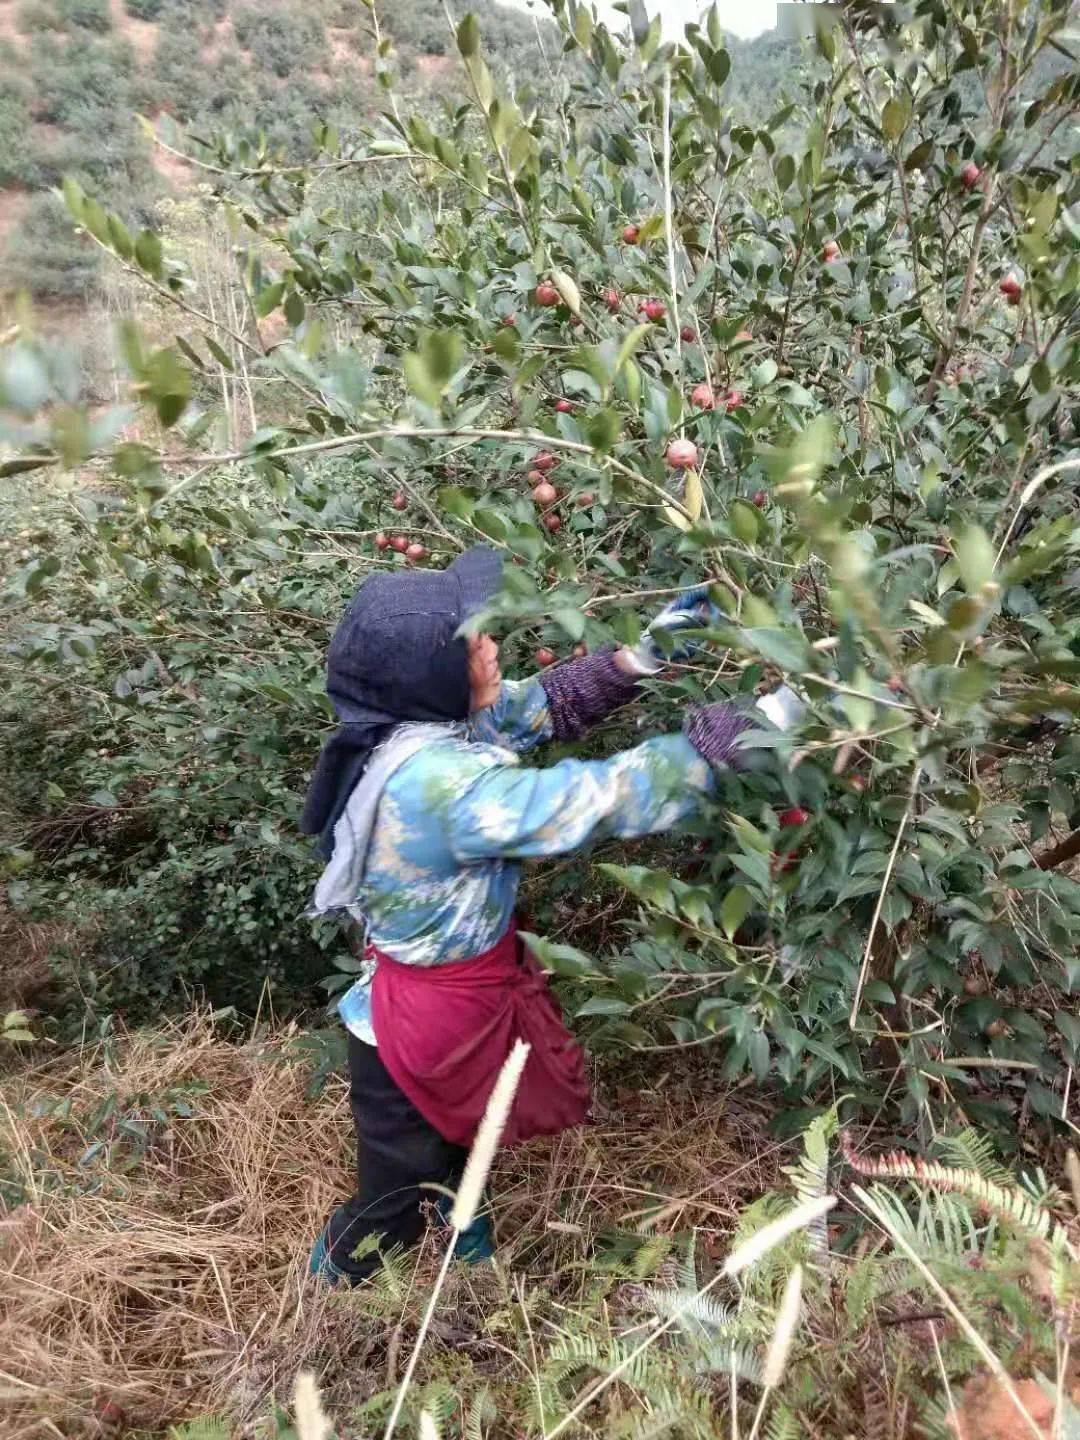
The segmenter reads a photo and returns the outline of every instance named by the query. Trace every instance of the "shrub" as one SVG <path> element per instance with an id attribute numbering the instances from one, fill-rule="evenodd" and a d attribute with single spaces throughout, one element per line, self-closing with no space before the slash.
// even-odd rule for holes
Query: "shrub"
<path id="1" fill-rule="evenodd" d="M 650 686 L 641 708 L 648 726 L 676 729 L 687 702 L 744 696 L 786 674 L 810 707 L 795 733 L 759 736 L 757 764 L 719 779 L 715 807 L 687 839 L 613 849 L 573 870 L 572 940 L 542 954 L 579 986 L 579 1017 L 594 1044 L 712 1047 L 727 1076 L 773 1077 L 797 1110 L 831 1087 L 927 1127 L 956 1102 L 994 1122 L 1023 1110 L 1056 1124 L 1080 1038 L 1073 1016 L 1080 889 L 1064 866 L 1076 850 L 1080 759 L 1076 736 L 1073 469 L 1080 366 L 1075 329 L 1078 177 L 1067 140 L 1080 86 L 1071 73 L 1039 80 L 1040 49 L 1065 21 L 1062 6 L 1002 40 L 992 0 L 976 0 L 975 30 L 916 0 L 859 13 L 859 29 L 824 31 L 797 100 L 756 128 L 726 121 L 729 54 L 715 12 L 674 57 L 652 25 L 627 46 L 578 12 L 564 35 L 588 101 L 553 80 L 548 100 L 502 93 L 482 57 L 474 20 L 458 30 L 474 111 L 403 115 L 402 160 L 380 128 L 360 167 L 326 128 L 316 170 L 241 178 L 263 152 L 249 138 L 225 134 L 207 151 L 223 171 L 220 197 L 251 234 L 250 301 L 282 334 L 250 463 L 282 507 L 275 519 L 230 492 L 229 452 L 205 448 L 204 463 L 223 465 L 213 501 L 159 499 L 177 447 L 120 447 L 113 462 L 123 518 L 92 512 L 84 546 L 98 590 L 76 624 L 59 614 L 27 640 L 27 665 L 88 667 L 134 813 L 161 818 L 136 785 L 145 769 L 174 805 L 228 804 L 226 835 L 256 865 L 255 815 L 268 817 L 266 863 L 277 869 L 319 715 L 314 657 L 360 546 L 384 520 L 389 473 L 408 476 L 419 497 L 414 518 L 441 564 L 459 545 L 486 534 L 515 558 L 496 614 L 512 674 L 534 647 L 631 640 L 656 597 L 708 582 L 726 618 L 711 633 L 717 649 Z M 186 352 L 143 349 L 129 336 L 126 363 L 160 424 L 176 425 L 195 386 Z M 542 529 L 523 479 L 540 445 L 560 455 L 561 530 Z M 204 905 L 219 859 L 171 832 L 196 898 L 178 933 Z M 183 261 L 144 236 L 136 260 L 162 288 L 189 283 Z M 56 585 L 65 560 L 46 546 L 13 581 L 13 595 Z M 581 923 L 600 885 L 622 895 L 615 939 Z M 310 454 L 347 453 L 344 492 L 304 468 Z M 72 212 L 124 253 L 108 218 L 70 186 Z M 109 448 L 92 433 L 48 441 L 71 464 Z M 229 702 L 232 736 L 205 739 L 204 695 Z M 191 610 L 193 594 L 207 606 L 179 636 L 146 615 Z M 664 464 L 674 437 L 695 444 L 700 469 Z M 273 636 L 272 662 L 248 631 L 254 610 Z M 551 277 L 562 304 L 535 305 L 537 282 Z M 270 718 L 239 700 L 253 690 L 281 710 Z M 204 330 L 192 326 L 187 345 L 208 364 Z M 316 576 L 318 633 L 306 634 Z M 991 83 L 967 86 L 976 62 Z M 306 633 L 287 637 L 286 611 Z"/>
<path id="2" fill-rule="evenodd" d="M 62 28 L 62 22 L 55 0 L 20 0 L 16 13 L 16 24 L 19 31 L 25 35 L 40 31 L 55 30 Z"/>
<path id="3" fill-rule="evenodd" d="M 24 290 L 35 297 L 60 299 L 85 298 L 93 288 L 98 268 L 98 260 L 87 240 L 75 234 L 70 217 L 61 201 L 52 193 L 40 193 L 32 196 L 9 239 L 4 257 L 3 271 L 5 286 L 12 291 Z"/>
<path id="4" fill-rule="evenodd" d="M 63 25 L 100 33 L 105 33 L 111 29 L 111 18 L 108 0 L 56 0 L 59 17 Z"/>
<path id="5" fill-rule="evenodd" d="M 124 0 L 126 12 L 134 18 L 149 22 L 158 20 L 166 8 L 167 0 Z"/>
<path id="6" fill-rule="evenodd" d="M 30 137 L 31 117 L 24 87 L 10 80 L 0 82 L 0 186 L 25 185 L 34 181 L 35 175 Z"/>

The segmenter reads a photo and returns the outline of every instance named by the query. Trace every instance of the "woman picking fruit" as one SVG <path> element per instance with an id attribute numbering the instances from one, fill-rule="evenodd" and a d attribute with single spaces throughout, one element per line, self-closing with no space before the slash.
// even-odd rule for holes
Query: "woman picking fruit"
<path id="1" fill-rule="evenodd" d="M 500 582 L 500 556 L 478 546 L 442 570 L 373 575 L 361 585 L 330 643 L 327 687 L 340 722 L 322 750 L 301 821 L 305 833 L 318 834 L 328 863 L 316 888 L 312 914 L 344 911 L 363 928 L 368 969 L 338 1005 L 349 1034 L 351 1101 L 358 1139 L 358 1189 L 331 1217 L 312 1254 L 312 1270 L 333 1282 L 357 1283 L 377 1268 L 379 1245 L 410 1245 L 423 1231 L 423 1200 L 456 1183 L 498 1070 L 518 1037 L 532 1046 L 503 1140 L 510 1144 L 582 1122 L 590 1100 L 582 1053 L 567 1031 L 540 969 L 519 942 L 513 914 L 523 859 L 574 852 L 600 839 L 633 837 L 667 830 L 693 815 L 714 789 L 716 770 L 742 767 L 738 736 L 756 721 L 733 703 L 712 704 L 692 710 L 681 733 L 655 737 L 603 761 L 567 759 L 544 769 L 521 765 L 519 757 L 548 739 L 571 740 L 635 697 L 639 680 L 681 655 L 671 636 L 721 619 L 703 589 L 686 593 L 658 614 L 637 646 L 579 657 L 524 682 L 503 681 L 495 641 L 486 634 L 462 636 L 462 625 L 496 595 Z M 466 1259 L 491 1254 L 490 1224 L 483 1216 L 460 1241 Z M 801 706 L 789 690 L 758 702 L 766 717 L 783 726 Z"/>

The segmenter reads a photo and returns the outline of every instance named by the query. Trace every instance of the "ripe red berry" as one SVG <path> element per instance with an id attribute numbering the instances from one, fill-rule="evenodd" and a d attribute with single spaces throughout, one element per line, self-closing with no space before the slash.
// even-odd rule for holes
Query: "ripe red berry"
<path id="1" fill-rule="evenodd" d="M 548 451 L 544 450 L 539 452 L 533 457 L 532 464 L 534 470 L 545 472 L 554 468 L 558 462 L 556 456 Z"/>
<path id="2" fill-rule="evenodd" d="M 539 647 L 534 654 L 534 658 L 537 665 L 542 668 L 547 667 L 555 663 L 556 657 L 554 653 L 549 649 L 545 647 Z"/>
<path id="3" fill-rule="evenodd" d="M 621 298 L 617 290 L 612 288 L 607 290 L 604 298 L 606 306 L 609 312 L 614 313 L 619 310 L 621 302 Z"/>
<path id="4" fill-rule="evenodd" d="M 680 330 L 680 339 L 685 343 L 694 343 L 697 339 L 697 333 L 693 326 L 689 325 L 683 325 Z"/>
<path id="5" fill-rule="evenodd" d="M 542 507 L 553 504 L 557 500 L 558 495 L 555 487 L 543 479 L 532 491 L 532 498 L 535 504 Z"/>
<path id="6" fill-rule="evenodd" d="M 528 471 L 526 478 L 531 487 L 543 481 L 545 477 L 542 470 L 535 468 Z"/>
<path id="7" fill-rule="evenodd" d="M 1010 272 L 999 283 L 999 292 L 1006 297 L 1009 304 L 1014 305 L 1018 304 L 1022 294 L 1022 285 L 1015 275 Z"/>
<path id="8" fill-rule="evenodd" d="M 801 806 L 794 806 L 783 811 L 778 818 L 781 828 L 789 828 L 805 824 L 810 818 L 809 812 Z"/>
<path id="9" fill-rule="evenodd" d="M 706 382 L 701 382 L 693 387 L 691 394 L 691 403 L 695 408 L 703 410 L 713 410 L 715 403 L 715 397 L 711 386 Z"/>
<path id="10" fill-rule="evenodd" d="M 763 489 L 759 489 L 754 494 L 752 498 L 752 503 L 759 508 L 764 508 L 768 502 L 768 493 Z"/>
<path id="11" fill-rule="evenodd" d="M 650 298 L 639 307 L 644 313 L 649 321 L 654 323 L 658 322 L 664 318 L 666 314 L 666 307 L 663 302 L 655 298 Z"/>
<path id="12" fill-rule="evenodd" d="M 682 439 L 675 439 L 670 442 L 665 453 L 666 464 L 671 468 L 679 469 L 693 467 L 697 462 L 697 448 L 693 441 Z"/>
<path id="13" fill-rule="evenodd" d="M 975 186 L 980 177 L 981 173 L 980 169 L 974 161 L 968 160 L 960 170 L 960 181 L 964 188 L 970 190 Z"/>
<path id="14" fill-rule="evenodd" d="M 419 542 L 413 542 L 408 545 L 405 552 L 408 560 L 412 562 L 417 562 L 423 559 L 427 555 L 426 547 Z"/>
<path id="15" fill-rule="evenodd" d="M 408 499 L 405 493 L 399 490 L 394 495 L 391 502 L 392 508 L 398 511 L 403 511 L 408 508 Z"/>
<path id="16" fill-rule="evenodd" d="M 850 776 L 848 781 L 850 789 L 857 793 L 862 793 L 866 791 L 868 783 L 865 777 L 857 773 Z"/>
<path id="17" fill-rule="evenodd" d="M 639 237 L 639 229 L 637 225 L 631 223 L 626 225 L 623 229 L 622 234 L 622 239 L 625 244 L 632 245 L 637 244 Z"/>
<path id="18" fill-rule="evenodd" d="M 840 254 L 840 247 L 837 241 L 831 239 L 825 243 L 822 253 L 822 257 L 825 263 L 829 263 L 835 260 Z"/>
<path id="19" fill-rule="evenodd" d="M 585 507 L 591 506 L 595 501 L 595 493 L 586 491 L 580 493 L 577 497 L 577 502 L 580 506 Z"/>
<path id="20" fill-rule="evenodd" d="M 401 535 L 396 535 L 391 538 L 390 544 L 392 549 L 398 553 L 406 553 L 409 543 L 405 536 Z"/>
<path id="21" fill-rule="evenodd" d="M 557 306 L 560 301 L 560 294 L 554 285 L 547 281 L 543 281 L 536 286 L 535 295 L 536 303 L 540 306 L 546 308 Z"/>
<path id="22" fill-rule="evenodd" d="M 385 534 L 380 532 L 375 536 L 375 543 L 376 547 L 380 552 L 386 550 L 390 544 L 390 540 Z"/>
<path id="23" fill-rule="evenodd" d="M 740 391 L 736 389 L 730 389 L 725 396 L 725 408 L 730 412 L 744 405 L 744 397 Z"/>
<path id="24" fill-rule="evenodd" d="M 574 408 L 573 403 L 569 400 L 565 398 L 560 398 L 555 405 L 556 412 L 561 413 L 572 413 Z"/>
<path id="25" fill-rule="evenodd" d="M 559 515 L 553 512 L 545 515 L 542 522 L 549 532 L 553 534 L 557 532 L 562 526 L 562 521 Z"/>
<path id="26" fill-rule="evenodd" d="M 516 327 L 516 314 L 511 313 L 504 316 L 502 320 L 502 324 L 507 327 Z"/>

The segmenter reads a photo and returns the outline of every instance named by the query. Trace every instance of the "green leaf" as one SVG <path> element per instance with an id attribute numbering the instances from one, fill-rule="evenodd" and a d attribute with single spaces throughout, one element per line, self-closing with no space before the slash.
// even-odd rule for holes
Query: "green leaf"
<path id="1" fill-rule="evenodd" d="M 785 671 L 802 671 L 812 668 L 811 652 L 804 636 L 797 632 L 775 628 L 754 627 L 742 631 L 747 647 Z"/>
<path id="2" fill-rule="evenodd" d="M 135 243 L 134 252 L 135 260 L 144 271 L 156 279 L 161 276 L 163 255 L 160 239 L 154 232 L 144 228 L 139 234 Z"/>
<path id="3" fill-rule="evenodd" d="M 977 525 L 971 525 L 954 540 L 953 546 L 962 581 L 969 595 L 976 595 L 983 591 L 983 587 L 993 580 L 995 564 L 995 553 L 991 542 L 985 531 Z"/>
<path id="4" fill-rule="evenodd" d="M 480 30 L 477 18 L 472 12 L 468 12 L 459 23 L 456 34 L 456 39 L 459 52 L 463 58 L 468 59 L 478 54 L 480 43 Z"/>
<path id="5" fill-rule="evenodd" d="M 452 330 L 432 330 L 424 333 L 417 350 L 404 356 L 403 367 L 407 383 L 414 396 L 433 407 L 438 405 L 452 378 L 462 364 L 465 353 L 465 344 L 460 334 Z"/>
<path id="6" fill-rule="evenodd" d="M 749 890 L 742 886 L 736 886 L 727 893 L 720 910 L 720 921 L 725 933 L 729 939 L 733 938 L 752 907 L 753 899 Z"/>
<path id="7" fill-rule="evenodd" d="M 728 526 L 733 536 L 746 544 L 755 544 L 759 538 L 763 524 L 763 517 L 757 507 L 741 499 L 736 499 L 731 502 L 728 512 Z"/>
<path id="8" fill-rule="evenodd" d="M 575 1011 L 575 1017 L 580 1018 L 590 1016 L 619 1016 L 627 1014 L 632 1008 L 628 1002 L 613 996 L 597 995 L 589 999 Z"/>
<path id="9" fill-rule="evenodd" d="M 636 352 L 652 328 L 649 324 L 642 324 L 634 327 L 624 338 L 620 345 L 615 364 L 615 374 L 617 375 Z"/>
<path id="10" fill-rule="evenodd" d="M 585 618 L 581 610 L 568 607 L 563 607 L 552 611 L 552 620 L 561 627 L 573 642 L 579 641 L 585 633 Z"/>
<path id="11" fill-rule="evenodd" d="M 285 292 L 285 283 L 280 280 L 262 288 L 254 298 L 254 307 L 258 318 L 266 318 L 276 309 L 281 302 Z"/>
<path id="12" fill-rule="evenodd" d="M 911 115 L 912 102 L 908 96 L 904 94 L 887 101 L 882 111 L 881 125 L 886 138 L 892 141 L 898 140 L 905 130 Z"/>
<path id="13" fill-rule="evenodd" d="M 67 208 L 73 220 L 82 225 L 84 218 L 85 193 L 74 177 L 68 175 L 63 178 L 62 185 L 62 193 Z"/>

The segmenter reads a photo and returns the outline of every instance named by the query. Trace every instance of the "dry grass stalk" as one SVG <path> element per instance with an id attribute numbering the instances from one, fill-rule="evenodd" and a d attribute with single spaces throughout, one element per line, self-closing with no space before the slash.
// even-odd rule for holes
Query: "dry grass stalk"
<path id="1" fill-rule="evenodd" d="M 384 1440 L 391 1440 L 421 1352 L 461 1232 L 471 1224 L 481 1200 L 501 1136 L 505 1128 L 530 1049 L 530 1045 L 518 1039 L 504 1062 L 489 1097 L 469 1154 L 450 1217 L 450 1231 L 441 1268 L 424 1314 L 408 1365 L 398 1390 L 385 1432 Z"/>

